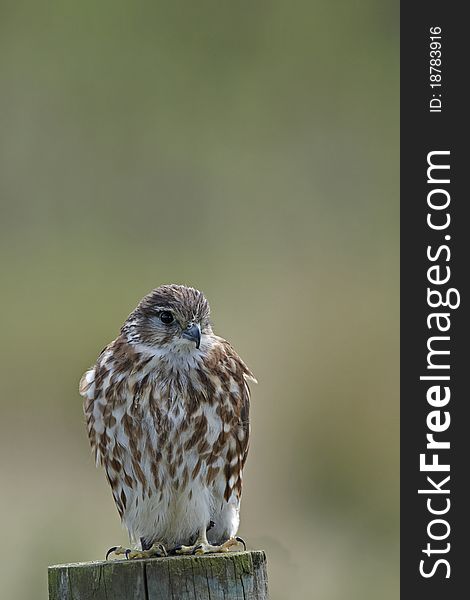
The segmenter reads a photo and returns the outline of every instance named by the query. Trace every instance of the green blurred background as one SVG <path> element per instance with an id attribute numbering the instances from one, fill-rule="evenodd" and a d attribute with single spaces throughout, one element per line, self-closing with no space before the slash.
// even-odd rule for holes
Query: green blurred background
<path id="1" fill-rule="evenodd" d="M 252 400 L 252 446 L 247 466 L 240 532 L 252 546 L 268 551 L 272 600 L 385 600 L 398 598 L 398 3 L 391 1 L 151 2 L 111 1 L 49 2 L 11 0 L 0 3 L 1 383 L 0 597 L 20 599 L 46 598 L 46 565 L 102 558 L 108 546 L 127 542 L 102 472 L 95 470 L 85 431 L 77 381 L 144 294 L 163 282 L 187 283 L 204 290 L 211 303 L 216 332 L 230 340 L 258 377 Z"/>

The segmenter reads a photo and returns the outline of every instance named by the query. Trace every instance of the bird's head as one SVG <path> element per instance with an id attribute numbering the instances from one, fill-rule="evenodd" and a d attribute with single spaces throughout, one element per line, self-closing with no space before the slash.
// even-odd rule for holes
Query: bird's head
<path id="1" fill-rule="evenodd" d="M 124 324 L 122 331 L 128 339 L 158 348 L 179 351 L 189 350 L 200 347 L 204 335 L 210 335 L 212 331 L 210 323 L 210 307 L 205 297 L 200 291 L 190 287 L 171 284 L 173 285 L 163 285 L 155 289 L 143 298 Z"/>

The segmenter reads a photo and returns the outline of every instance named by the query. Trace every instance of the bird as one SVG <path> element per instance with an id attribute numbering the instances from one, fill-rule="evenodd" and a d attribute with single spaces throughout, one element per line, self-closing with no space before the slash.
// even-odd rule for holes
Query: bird
<path id="1" fill-rule="evenodd" d="M 228 341 L 214 334 L 211 323 L 209 303 L 201 291 L 184 285 L 166 284 L 154 289 L 141 300 L 124 323 L 117 338 L 103 349 L 94 365 L 82 376 L 79 386 L 89 439 L 97 466 L 103 467 L 120 517 L 129 534 L 130 548 L 114 545 L 106 555 L 125 555 L 128 559 L 164 556 L 171 554 L 200 554 L 224 552 L 239 544 L 246 545 L 238 533 L 243 471 L 249 449 L 250 431 L 250 383 L 257 380 Z"/>

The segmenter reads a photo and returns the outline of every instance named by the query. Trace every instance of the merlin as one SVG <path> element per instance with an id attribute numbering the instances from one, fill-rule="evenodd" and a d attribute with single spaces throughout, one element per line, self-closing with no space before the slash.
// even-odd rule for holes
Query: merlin
<path id="1" fill-rule="evenodd" d="M 95 365 L 84 374 L 80 383 L 89 438 L 97 464 L 104 468 L 121 519 L 128 531 L 132 548 L 114 547 L 107 553 L 124 554 L 130 559 L 175 554 L 223 552 L 243 541 L 237 535 L 242 487 L 242 474 L 249 447 L 249 415 L 250 393 L 248 382 L 257 380 L 229 343 L 213 333 L 209 305 L 203 293 L 193 288 L 180 285 L 162 285 L 144 297 L 122 326 L 119 336 L 101 352 Z"/>

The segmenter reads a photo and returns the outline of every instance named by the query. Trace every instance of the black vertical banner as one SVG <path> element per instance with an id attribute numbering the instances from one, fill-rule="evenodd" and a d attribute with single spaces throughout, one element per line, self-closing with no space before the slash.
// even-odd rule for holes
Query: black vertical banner
<path id="1" fill-rule="evenodd" d="M 470 505 L 470 399 L 466 380 L 470 378 L 469 284 L 470 232 L 468 177 L 470 171 L 466 143 L 469 138 L 468 101 L 466 97 L 468 23 L 464 17 L 464 3 L 422 0 L 401 3 L 401 541 L 401 596 L 403 600 L 422 598 L 458 599 L 470 596 L 468 581 L 470 572 L 469 527 Z"/>

